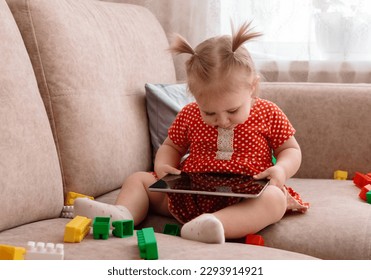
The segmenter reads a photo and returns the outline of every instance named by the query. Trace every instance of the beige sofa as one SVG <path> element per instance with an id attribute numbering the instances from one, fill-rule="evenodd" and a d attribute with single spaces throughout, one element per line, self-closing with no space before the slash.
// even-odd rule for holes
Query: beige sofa
<path id="1" fill-rule="evenodd" d="M 151 143 L 146 108 L 145 83 L 176 83 L 172 57 L 166 50 L 168 43 L 164 32 L 156 19 L 148 10 L 136 6 L 88 0 L 0 0 L 0 244 L 25 247 L 28 241 L 63 243 L 64 227 L 71 220 L 60 217 L 66 193 L 72 191 L 92 196 L 98 200 L 113 203 L 121 184 L 128 175 L 137 170 L 150 170 L 152 163 Z M 306 214 L 288 213 L 280 222 L 261 230 L 266 246 L 245 245 L 239 240 L 232 240 L 220 245 L 203 244 L 160 233 L 166 223 L 174 223 L 173 219 L 150 215 L 140 227 L 155 227 L 159 259 L 371 259 L 371 206 L 358 198 L 359 189 L 350 180 L 340 181 L 331 179 L 336 169 L 347 170 L 351 179 L 356 171 L 364 173 L 371 172 L 371 113 L 371 85 L 362 84 L 318 84 L 262 83 L 262 96 L 275 102 L 286 112 L 297 130 L 297 138 L 303 153 L 303 163 L 296 177 L 287 182 L 312 206 Z M 140 259 L 136 236 L 123 239 L 111 237 L 107 240 L 95 240 L 89 234 L 82 243 L 65 243 L 65 259 Z"/>

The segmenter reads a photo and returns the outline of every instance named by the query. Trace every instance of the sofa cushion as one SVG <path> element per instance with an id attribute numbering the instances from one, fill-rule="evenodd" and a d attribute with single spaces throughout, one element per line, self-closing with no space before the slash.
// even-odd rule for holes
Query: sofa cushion
<path id="1" fill-rule="evenodd" d="M 293 212 L 287 214 L 278 223 L 268 226 L 257 234 L 263 235 L 266 246 L 313 256 L 322 259 L 344 260 L 371 259 L 371 219 L 371 205 L 359 198 L 360 189 L 354 185 L 352 181 L 344 180 L 302 179 L 288 179 L 287 185 L 295 189 L 302 197 L 306 201 L 310 202 L 311 207 L 305 214 Z M 164 217 L 157 215 L 151 214 L 137 227 L 154 227 L 156 232 L 162 232 L 166 224 L 178 223 L 174 218 Z M 114 203 L 118 192 L 114 191 L 96 199 L 106 203 Z"/>
<path id="2" fill-rule="evenodd" d="M 295 176 L 302 178 L 332 178 L 335 170 L 347 170 L 350 180 L 357 171 L 364 173 L 370 172 L 371 162 L 370 150 L 371 152 L 370 130 L 368 126 L 371 122 L 371 84 L 340 84 L 290 83 L 263 83 L 261 96 L 276 103 L 287 115 L 297 131 L 295 136 L 301 148 L 303 157 L 300 169 Z"/>
<path id="3" fill-rule="evenodd" d="M 90 0 L 37 0 L 31 1 L 7 0 L 21 31 L 35 71 L 40 91 L 49 115 L 61 162 L 65 192 L 70 191 L 96 196 L 120 187 L 127 175 L 139 170 L 148 170 L 151 166 L 151 149 L 145 105 L 144 86 L 146 82 L 174 83 L 175 73 L 171 55 L 167 50 L 168 44 L 165 34 L 157 20 L 147 9 L 138 6 Z"/>
<path id="4" fill-rule="evenodd" d="M 145 86 L 146 92 L 146 97 L 147 111 L 149 122 L 149 127 L 151 135 L 151 139 L 153 154 L 154 156 L 158 149 L 168 135 L 168 129 L 174 120 L 178 112 L 187 104 L 194 100 L 194 98 L 191 94 L 187 92 L 187 88 L 186 84 L 151 84 L 147 83 Z"/>
<path id="5" fill-rule="evenodd" d="M 259 233 L 263 235 L 266 244 L 268 246 L 310 255 L 323 259 L 371 259 L 371 205 L 359 198 L 360 189 L 354 185 L 352 181 L 346 180 L 294 179 L 290 179 L 287 184 L 293 187 L 296 191 L 300 193 L 305 201 L 311 202 L 311 208 L 304 214 L 294 213 L 288 214 L 279 222 L 266 228 Z"/>
<path id="6" fill-rule="evenodd" d="M 58 158 L 46 112 L 38 90 L 36 81 L 28 55 L 17 26 L 5 1 L 0 0 L 0 121 L 0 203 L 1 207 L 0 216 L 0 231 L 26 223 L 46 218 L 58 217 L 63 206 L 63 200 L 62 183 Z"/>
<path id="7" fill-rule="evenodd" d="M 157 244 L 159 259 L 166 260 L 186 260 L 184 259 L 197 260 L 230 259 L 237 260 L 276 260 L 278 259 L 287 260 L 295 259 L 312 260 L 316 258 L 305 255 L 287 251 L 260 246 L 233 243 L 217 244 L 208 244 L 187 240 L 174 236 L 157 233 L 155 235 Z M 88 234 L 80 243 L 64 243 L 64 259 L 69 260 L 139 260 L 140 258 L 136 233 L 132 236 L 127 238 L 119 238 L 115 237 L 110 234 L 108 240 L 95 240 L 92 233 Z M 63 243 L 65 225 L 71 220 L 68 219 L 54 219 L 34 223 L 6 231 L 0 233 L 0 243 L 7 244 L 14 246 L 25 247 L 28 241 L 39 241 L 55 243 Z M 14 240 L 14 236 L 18 236 L 17 240 Z"/>

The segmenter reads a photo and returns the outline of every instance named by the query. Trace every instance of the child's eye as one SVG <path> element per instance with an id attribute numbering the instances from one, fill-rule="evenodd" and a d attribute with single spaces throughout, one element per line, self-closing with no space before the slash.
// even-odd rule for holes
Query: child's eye
<path id="1" fill-rule="evenodd" d="M 233 114 L 237 112 L 239 108 L 237 108 L 232 110 L 226 111 L 230 114 Z"/>
<path id="2" fill-rule="evenodd" d="M 212 116 L 216 114 L 214 113 L 204 112 L 205 115 L 208 116 Z"/>

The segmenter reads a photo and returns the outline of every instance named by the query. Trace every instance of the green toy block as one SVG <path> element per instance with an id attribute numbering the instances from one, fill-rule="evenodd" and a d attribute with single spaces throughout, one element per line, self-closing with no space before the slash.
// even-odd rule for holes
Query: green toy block
<path id="1" fill-rule="evenodd" d="M 93 235 L 94 239 L 104 239 L 104 240 L 108 239 L 109 235 L 110 225 L 110 217 L 95 217 L 93 223 Z"/>
<path id="2" fill-rule="evenodd" d="M 136 231 L 137 237 L 138 246 L 140 253 L 140 257 L 147 260 L 151 260 L 158 259 L 157 241 L 156 240 L 153 227 L 148 227 L 150 228 L 144 228 Z"/>
<path id="3" fill-rule="evenodd" d="M 277 161 L 275 157 L 274 156 L 273 154 L 272 157 L 272 164 L 275 165 Z"/>
<path id="4" fill-rule="evenodd" d="M 180 234 L 180 229 L 179 225 L 175 224 L 166 224 L 164 228 L 163 233 L 166 234 L 170 235 L 179 236 Z"/>
<path id="5" fill-rule="evenodd" d="M 113 235 L 120 238 L 124 238 L 128 237 L 133 236 L 134 228 L 134 224 L 133 220 L 120 220 L 112 222 L 112 225 L 114 228 L 112 232 Z"/>
<path id="6" fill-rule="evenodd" d="M 371 204 L 371 191 L 370 191 L 366 193 L 366 199 L 367 203 Z"/>

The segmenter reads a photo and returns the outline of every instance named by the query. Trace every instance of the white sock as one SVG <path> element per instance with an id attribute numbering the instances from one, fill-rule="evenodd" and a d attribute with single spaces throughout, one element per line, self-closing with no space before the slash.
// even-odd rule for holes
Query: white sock
<path id="1" fill-rule="evenodd" d="M 183 238 L 206 243 L 217 243 L 221 244 L 225 242 L 224 229 L 222 223 L 214 215 L 210 214 L 203 214 L 183 225 L 181 232 L 181 237 Z"/>
<path id="2" fill-rule="evenodd" d="M 100 202 L 86 198 L 77 198 L 74 202 L 74 216 L 83 216 L 88 218 L 93 219 L 98 216 L 101 217 L 111 217 L 111 221 L 124 220 L 133 220 L 132 215 L 126 207 L 120 205 L 116 205 L 108 204 Z"/>

